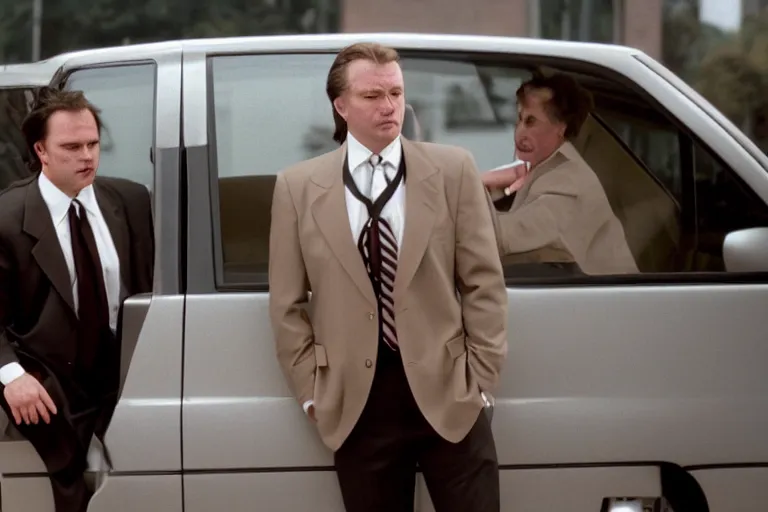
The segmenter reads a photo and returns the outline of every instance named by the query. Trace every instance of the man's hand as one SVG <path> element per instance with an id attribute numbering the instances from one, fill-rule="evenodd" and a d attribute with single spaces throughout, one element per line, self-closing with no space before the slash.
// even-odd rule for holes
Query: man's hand
<path id="1" fill-rule="evenodd" d="M 29 374 L 25 374 L 6 385 L 4 391 L 4 395 L 7 402 L 11 409 L 15 421 L 18 426 L 22 420 L 27 424 L 37 424 L 40 416 L 46 424 L 50 424 L 50 418 L 49 411 L 53 414 L 57 413 L 56 406 L 45 389 L 34 377 Z"/>
<path id="2" fill-rule="evenodd" d="M 523 162 L 518 164 L 491 170 L 481 174 L 481 179 L 485 188 L 505 189 L 509 189 L 510 192 L 515 191 L 522 187 L 525 178 L 529 172 L 528 164 Z"/>

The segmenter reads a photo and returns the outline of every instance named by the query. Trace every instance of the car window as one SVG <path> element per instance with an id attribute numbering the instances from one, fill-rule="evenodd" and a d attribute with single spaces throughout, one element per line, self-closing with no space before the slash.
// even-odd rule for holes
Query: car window
<path id="1" fill-rule="evenodd" d="M 14 88 L 0 89 L 0 190 L 20 179 L 29 176 L 30 172 L 31 155 L 21 130 L 21 125 L 30 108 L 34 93 L 34 88 Z"/>
<path id="2" fill-rule="evenodd" d="M 213 134 L 218 175 L 221 252 L 225 283 L 266 281 L 271 202 L 276 173 L 293 164 L 334 149 L 331 108 L 325 92 L 325 80 L 334 55 L 252 55 L 214 57 L 212 61 Z M 403 63 L 410 117 L 417 120 L 418 129 L 411 121 L 408 136 L 463 146 L 472 151 L 481 169 L 489 169 L 514 160 L 513 128 L 516 116 L 515 91 L 530 72 L 506 67 L 484 67 L 470 62 L 406 58 Z"/>
<path id="3" fill-rule="evenodd" d="M 100 109 L 103 124 L 99 171 L 99 175 L 124 178 L 144 185 L 152 191 L 154 175 L 154 166 L 151 160 L 151 151 L 154 145 L 155 111 L 155 64 L 140 64 L 78 69 L 69 75 L 65 84 L 66 89 L 83 91 L 88 99 Z"/>
<path id="4" fill-rule="evenodd" d="M 693 259 L 689 264 L 695 271 L 718 272 L 725 270 L 722 248 L 725 237 L 729 232 L 755 227 L 768 227 L 768 208 L 762 201 L 729 167 L 725 165 L 702 144 L 695 143 L 693 159 L 695 167 L 694 181 L 696 197 L 697 244 Z"/>
<path id="5" fill-rule="evenodd" d="M 609 101 L 602 101 L 603 89 L 594 88 L 596 107 L 573 142 L 574 157 L 584 161 L 588 175 L 578 199 L 592 205 L 610 204 L 607 210 L 601 206 L 593 234 L 582 235 L 578 225 L 553 242 L 558 247 L 521 254 L 521 258 L 502 258 L 508 280 L 580 275 L 628 273 L 609 262 L 604 272 L 586 271 L 568 260 L 572 253 L 594 251 L 590 237 L 612 236 L 615 243 L 600 257 L 604 260 L 627 258 L 636 266 L 629 273 L 646 274 L 722 271 L 722 241 L 727 231 L 755 224 L 752 209 L 766 210 L 761 201 L 741 202 L 736 198 L 743 188 L 714 186 L 730 179 L 732 171 L 721 167 L 715 179 L 699 148 L 666 115 L 644 101 L 638 93 L 613 83 Z M 276 174 L 292 164 L 334 150 L 331 106 L 325 92 L 325 81 L 334 56 L 325 54 L 215 56 L 211 58 L 210 130 L 218 207 L 214 209 L 223 279 L 218 285 L 265 285 L 267 281 L 271 203 Z M 407 111 L 403 131 L 407 138 L 461 146 L 471 151 L 482 172 L 514 160 L 514 138 L 517 109 L 515 91 L 532 73 L 533 67 L 466 58 L 403 55 L 401 60 L 406 86 Z M 617 106 L 615 99 L 623 96 L 632 107 Z M 730 216 L 733 208 L 732 222 L 725 223 L 714 214 Z M 708 201 L 711 210 L 704 209 L 701 201 Z M 701 237 L 708 229 L 711 234 L 706 241 Z M 614 246 L 625 244 L 626 254 Z M 514 218 L 514 205 L 508 218 Z"/>
<path id="6" fill-rule="evenodd" d="M 641 115 L 632 115 L 617 110 L 597 109 L 597 114 L 627 146 L 630 151 L 641 161 L 674 197 L 678 201 L 682 201 L 682 165 L 681 161 L 679 131 L 669 122 L 662 122 L 651 120 Z"/>

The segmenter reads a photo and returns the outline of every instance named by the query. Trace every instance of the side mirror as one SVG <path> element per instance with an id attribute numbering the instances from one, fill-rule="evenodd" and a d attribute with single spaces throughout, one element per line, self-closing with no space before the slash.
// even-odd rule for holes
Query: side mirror
<path id="1" fill-rule="evenodd" d="M 728 272 L 761 272 L 768 271 L 768 227 L 757 227 L 731 232 L 726 236 L 723 245 L 723 254 L 725 267 Z"/>

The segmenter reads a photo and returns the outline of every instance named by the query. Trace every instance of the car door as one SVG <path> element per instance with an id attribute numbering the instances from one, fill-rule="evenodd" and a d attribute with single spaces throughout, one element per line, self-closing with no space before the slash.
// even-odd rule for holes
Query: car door
<path id="1" fill-rule="evenodd" d="M 90 511 L 182 510 L 181 471 L 181 374 L 184 297 L 181 286 L 179 252 L 180 203 L 179 198 L 181 155 L 180 151 L 181 51 L 179 45 L 167 44 L 79 52 L 46 61 L 47 79 L 35 83 L 82 91 L 100 110 L 103 123 L 99 174 L 133 181 L 147 186 L 152 196 L 155 238 L 153 293 L 129 297 L 123 303 L 118 324 L 121 331 L 121 396 L 105 438 L 114 465 L 108 469 L 96 449 L 90 459 L 89 478 L 96 491 L 89 507 Z M 27 442 L 17 441 L 13 445 L 0 442 L 0 465 L 4 465 L 1 508 L 5 512 L 48 512 L 53 510 L 50 486 L 41 462 Z"/>
<path id="2" fill-rule="evenodd" d="M 722 247 L 728 232 L 767 224 L 768 184 L 766 166 L 683 92 L 624 50 L 549 42 L 379 35 L 376 39 L 401 49 L 409 114 L 406 125 L 420 127 L 406 136 L 467 147 L 483 171 L 512 160 L 516 87 L 541 67 L 573 74 L 595 91 L 600 102 L 592 117 L 593 138 L 579 143 L 591 166 L 601 168 L 603 186 L 632 235 L 645 270 L 630 276 L 569 276 L 557 265 L 506 266 L 509 303 L 509 357 L 497 395 L 493 426 L 501 470 L 502 510 L 608 510 L 612 500 L 635 496 L 651 503 L 665 496 L 677 512 L 705 510 L 749 510 L 764 497 L 768 445 L 765 441 L 764 373 L 768 273 L 728 271 Z M 184 43 L 184 136 L 188 177 L 187 292 L 184 353 L 183 450 L 185 511 L 194 512 L 215 508 L 245 512 L 261 501 L 276 510 L 343 511 L 330 455 L 289 391 L 276 361 L 268 312 L 267 262 L 271 196 L 276 173 L 291 164 L 333 149 L 330 106 L 323 90 L 335 51 L 363 35 L 295 39 L 258 38 L 240 41 Z M 418 511 L 433 510 L 421 479 L 415 496 Z M 608 186 L 629 177 L 646 192 L 627 197 L 634 187 Z M 644 123 L 650 108 L 658 125 Z M 734 475 L 748 475 L 736 488 Z M 616 120 L 627 106 L 629 118 Z"/>

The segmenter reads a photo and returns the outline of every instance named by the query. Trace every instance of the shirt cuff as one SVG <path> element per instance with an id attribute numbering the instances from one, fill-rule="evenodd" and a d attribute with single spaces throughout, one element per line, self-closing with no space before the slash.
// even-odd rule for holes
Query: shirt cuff
<path id="1" fill-rule="evenodd" d="M 18 378 L 24 375 L 25 371 L 19 363 L 13 362 L 0 367 L 0 382 L 4 386 L 6 386 Z"/>
<path id="2" fill-rule="evenodd" d="M 307 400 L 303 405 L 303 409 L 305 414 L 308 414 L 308 411 L 309 407 L 313 405 L 313 400 Z"/>
<path id="3" fill-rule="evenodd" d="M 487 189 L 493 202 L 497 201 L 507 196 L 506 189 L 508 187 L 495 188 L 497 187 L 492 187 Z"/>

